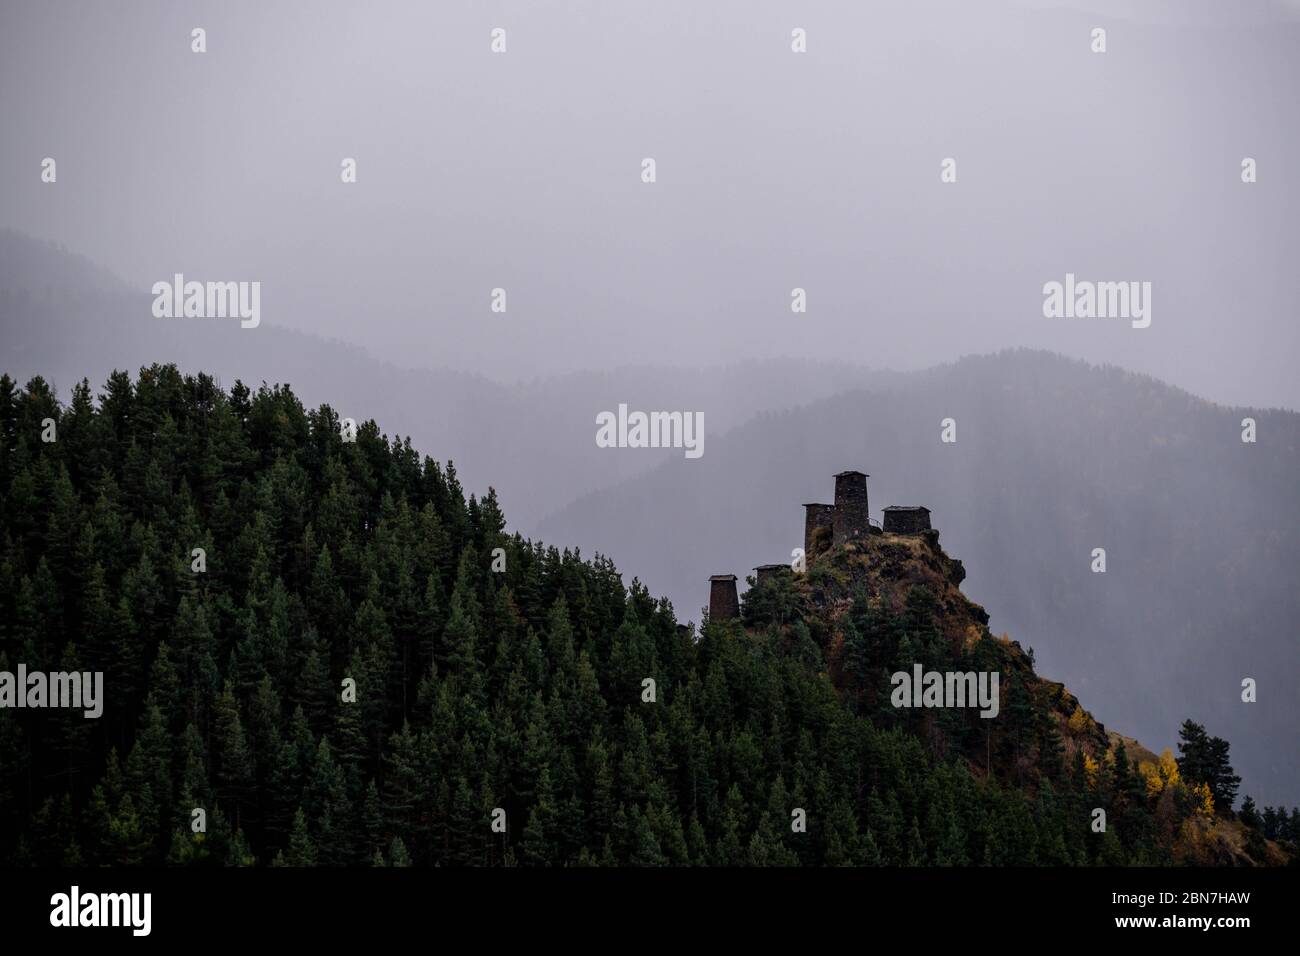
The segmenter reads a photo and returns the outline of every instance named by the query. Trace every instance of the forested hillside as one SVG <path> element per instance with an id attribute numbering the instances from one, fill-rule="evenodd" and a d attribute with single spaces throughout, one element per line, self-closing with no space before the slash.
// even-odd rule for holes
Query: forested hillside
<path id="1" fill-rule="evenodd" d="M 442 466 L 368 423 L 347 443 L 331 408 L 306 409 L 287 387 L 223 390 L 209 377 L 154 365 L 135 379 L 115 372 L 97 397 L 84 381 L 62 408 L 40 378 L 21 388 L 0 377 L 0 670 L 103 671 L 106 703 L 98 720 L 69 709 L 0 709 L 0 860 L 10 865 L 888 864 L 1283 862 L 1290 852 L 1215 803 L 1212 769 L 1225 766 L 1194 733 L 1184 759 L 1141 772 L 1064 689 L 1035 677 L 1030 656 L 989 634 L 935 554 L 899 555 L 889 588 L 845 553 L 798 580 L 748 592 L 744 621 L 679 628 L 672 607 L 635 581 L 626 588 L 612 563 L 509 536 L 494 492 L 466 497 L 452 463 Z M 1003 712 L 995 721 L 884 710 L 876 692 L 887 668 L 908 664 L 1004 671 Z M 1295 841 L 1300 814 L 1270 809 L 1272 838 Z M 1107 807 L 1110 825 L 1102 835 L 1089 827 L 1094 807 Z M 806 833 L 791 829 L 794 810 L 806 811 Z M 193 832 L 194 809 L 206 811 L 206 832 Z"/>
<path id="2" fill-rule="evenodd" d="M 1294 635 L 1300 612 L 1294 569 L 1300 566 L 1300 415 L 1290 411 L 1217 406 L 1152 378 L 1032 350 L 973 356 L 916 374 L 903 384 L 883 386 L 866 377 L 864 388 L 780 414 L 763 415 L 724 435 L 712 436 L 702 459 L 670 461 L 641 477 L 585 497 L 537 527 L 543 537 L 616 556 L 620 565 L 669 596 L 686 617 L 696 612 L 699 568 L 679 559 L 686 540 L 701 563 L 715 570 L 786 560 L 803 538 L 802 502 L 826 501 L 829 475 L 854 466 L 870 473 L 872 513 L 892 504 L 929 506 L 947 548 L 967 563 L 966 590 L 988 609 L 996 632 L 1007 631 L 1037 652 L 1040 663 L 1114 723 L 1140 739 L 1173 741 L 1191 700 L 1205 721 L 1230 738 L 1247 790 L 1290 805 L 1300 792 L 1300 698 L 1289 690 L 1300 682 Z M 1238 699 L 1244 676 L 1270 688 L 1249 706 Z M 1108 573 L 1091 573 L 1091 552 L 1106 549 Z M 1257 423 L 1258 441 L 1242 442 L 1243 418 Z M 941 441 L 941 422 L 955 419 L 955 442 Z M 672 501 L 672 509 L 642 509 L 641 501 Z"/>

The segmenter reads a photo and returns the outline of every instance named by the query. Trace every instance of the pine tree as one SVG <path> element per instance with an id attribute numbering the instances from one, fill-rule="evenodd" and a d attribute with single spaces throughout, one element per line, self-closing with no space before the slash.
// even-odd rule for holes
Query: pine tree
<path id="1" fill-rule="evenodd" d="M 635 579 L 626 586 L 614 563 L 507 535 L 496 492 L 467 497 L 454 467 L 419 458 L 409 442 L 364 422 L 355 444 L 342 442 L 333 409 L 306 410 L 286 386 L 219 388 L 212 378 L 157 365 L 132 378 L 115 372 L 96 403 L 83 381 L 65 410 L 43 379 L 21 391 L 0 375 L 0 667 L 105 671 L 110 689 L 103 722 L 63 710 L 32 721 L 0 707 L 0 819 L 0 862 L 12 865 L 646 865 L 1157 864 L 1171 861 L 1208 805 L 1227 814 L 1240 786 L 1224 742 L 1188 720 L 1179 753 L 1135 769 L 1127 749 L 1099 750 L 1096 722 L 1059 687 L 1036 679 L 1031 656 L 971 625 L 960 642 L 949 639 L 945 604 L 930 587 L 911 587 L 899 612 L 885 582 L 853 592 L 847 614 L 827 615 L 844 585 L 830 563 L 750 589 L 741 624 L 678 627 L 672 607 Z M 890 672 L 916 662 L 935 670 L 998 670 L 1011 682 L 996 733 L 959 713 L 898 712 L 890 702 Z M 1252 860 L 1277 862 L 1264 837 L 1296 841 L 1300 812 L 1242 804 Z M 1087 831 L 1087 808 L 1104 801 L 1114 825 L 1104 841 Z M 35 437 L 46 414 L 59 420 L 60 441 L 47 445 Z M 510 832 L 496 835 L 485 826 L 497 806 L 506 809 Z M 808 833 L 790 833 L 790 810 L 808 808 Z M 641 680 L 655 677 L 659 703 L 641 702 Z M 189 830 L 194 808 L 207 811 L 208 833 Z M 340 699 L 341 678 L 356 680 L 356 704 Z M 192 548 L 205 548 L 205 573 L 190 570 Z M 506 568 L 493 570 L 493 549 L 505 550 Z"/>
<path id="2" fill-rule="evenodd" d="M 316 850 L 308 829 L 306 817 L 301 807 L 295 812 L 288 852 L 285 858 L 287 865 L 297 867 L 308 867 L 315 866 L 317 862 Z"/>
<path id="3" fill-rule="evenodd" d="M 1202 782 L 1210 780 L 1211 770 L 1211 763 L 1209 751 L 1209 739 L 1203 726 L 1189 719 L 1184 721 L 1180 728 L 1178 747 L 1180 754 L 1177 760 L 1179 773 L 1183 779 L 1193 782 Z"/>
<path id="4" fill-rule="evenodd" d="M 1241 777 L 1235 774 L 1229 760 L 1229 743 L 1220 737 L 1214 737 L 1209 740 L 1207 757 L 1208 763 L 1208 784 L 1213 795 L 1216 805 L 1229 815 L 1237 795 L 1241 781 Z"/>
<path id="5" fill-rule="evenodd" d="M 253 757 L 245 733 L 231 685 L 227 683 L 216 703 L 215 718 L 218 764 L 217 778 L 219 798 L 233 816 L 236 828 L 240 827 L 241 815 L 250 808 L 252 794 L 255 784 Z"/>
<path id="6" fill-rule="evenodd" d="M 1255 803 L 1252 797 L 1248 795 L 1243 800 L 1240 812 L 1240 819 L 1245 826 L 1252 828 L 1257 828 L 1261 825 L 1261 820 Z"/>

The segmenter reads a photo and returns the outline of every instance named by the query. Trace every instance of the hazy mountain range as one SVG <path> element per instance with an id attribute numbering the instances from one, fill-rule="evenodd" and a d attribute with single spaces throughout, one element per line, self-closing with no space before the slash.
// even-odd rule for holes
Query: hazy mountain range
<path id="1" fill-rule="evenodd" d="M 1265 803 L 1295 803 L 1300 792 L 1296 635 L 1300 598 L 1294 584 L 1300 553 L 1295 521 L 1300 417 L 1291 411 L 1223 408 L 1151 379 L 1039 352 L 1003 352 L 903 375 L 837 362 L 753 362 L 700 371 L 646 367 L 591 371 L 513 385 L 450 370 L 402 368 L 376 361 L 356 346 L 279 329 L 271 321 L 247 331 L 231 320 L 161 320 L 151 317 L 149 290 L 128 287 L 75 254 L 8 232 L 0 234 L 0 364 L 10 375 L 52 378 L 63 397 L 83 375 L 98 389 L 109 371 L 162 360 L 248 382 L 288 382 L 308 404 L 329 400 L 343 416 L 375 420 L 439 459 L 453 458 L 468 491 L 495 485 L 514 529 L 558 545 L 608 553 L 624 571 L 671 598 L 681 619 L 698 618 L 711 572 L 747 573 L 754 564 L 785 561 L 802 542 L 803 502 L 831 500 L 833 472 L 853 467 L 868 472 L 873 515 L 889 504 L 926 504 L 948 552 L 966 562 L 965 593 L 989 610 L 992 629 L 1035 649 L 1040 673 L 1067 683 L 1087 707 L 1157 751 L 1173 743 L 1180 720 L 1190 716 L 1231 741 L 1244 792 Z M 632 408 L 704 411 L 705 455 L 688 461 L 678 449 L 614 450 L 595 447 L 595 415 L 625 402 Z M 1259 681 L 1258 703 L 1239 701 L 1244 677 Z M 1241 442 L 1241 419 L 1256 418 L 1258 442 Z M 940 421 L 956 419 L 957 443 L 940 442 Z M 1106 548 L 1107 573 L 1091 573 L 1091 551 Z"/>
<path id="2" fill-rule="evenodd" d="M 832 501 L 834 472 L 855 467 L 868 473 L 872 513 L 890 504 L 925 504 L 948 552 L 962 559 L 969 572 L 963 591 L 991 611 L 991 627 L 1035 648 L 1042 673 L 1067 681 L 1085 703 L 1156 748 L 1173 739 L 1181 710 L 1227 732 L 1252 785 L 1279 795 L 1295 794 L 1299 762 L 1294 686 L 1300 672 L 1295 640 L 1300 602 L 1294 583 L 1300 552 L 1296 521 L 1299 418 L 1294 412 L 1220 408 L 1150 379 L 1037 352 L 1012 352 L 966 359 L 913 376 L 902 386 L 857 389 L 789 412 L 762 415 L 718 438 L 700 461 L 674 461 L 616 487 L 584 497 L 539 525 L 543 539 L 568 541 L 618 556 L 620 566 L 670 595 L 684 617 L 706 602 L 708 573 L 747 574 L 760 563 L 786 561 L 803 540 L 803 502 Z M 1255 705 L 1240 702 L 1241 679 L 1257 679 L 1262 693 Z M 1257 419 L 1259 442 L 1243 444 L 1240 421 L 1248 415 Z M 951 416 L 957 423 L 957 443 L 940 442 L 940 421 Z M 1091 572 L 1092 550 L 1106 549 L 1107 572 Z"/>

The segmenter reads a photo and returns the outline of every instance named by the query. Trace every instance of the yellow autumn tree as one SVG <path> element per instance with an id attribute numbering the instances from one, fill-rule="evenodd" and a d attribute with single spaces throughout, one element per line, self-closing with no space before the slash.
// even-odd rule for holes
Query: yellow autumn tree
<path id="1" fill-rule="evenodd" d="M 1166 748 L 1160 755 L 1159 766 L 1159 772 L 1162 783 L 1162 789 L 1169 787 L 1179 780 L 1179 773 L 1177 763 L 1170 749 Z"/>
<path id="2" fill-rule="evenodd" d="M 1213 820 L 1215 808 L 1212 792 L 1207 784 L 1202 782 L 1196 784 L 1192 787 L 1193 803 L 1196 813 L 1207 822 Z"/>
<path id="3" fill-rule="evenodd" d="M 1085 778 L 1089 788 L 1094 789 L 1097 787 L 1099 763 L 1090 756 L 1086 754 L 1084 756 L 1084 766 Z"/>
<path id="4" fill-rule="evenodd" d="M 1147 798 L 1154 798 L 1162 792 L 1163 784 L 1157 765 L 1148 761 L 1140 763 L 1139 770 L 1145 782 Z"/>
<path id="5" fill-rule="evenodd" d="M 1072 734 L 1078 735 L 1086 730 L 1088 725 L 1088 718 L 1082 707 L 1076 704 L 1076 707 L 1068 722 L 1069 728 Z"/>
<path id="6" fill-rule="evenodd" d="M 1148 798 L 1154 798 L 1179 780 L 1179 775 L 1177 763 L 1170 749 L 1166 748 L 1162 753 L 1157 764 L 1146 762 L 1140 763 L 1138 769 L 1144 779 Z"/>

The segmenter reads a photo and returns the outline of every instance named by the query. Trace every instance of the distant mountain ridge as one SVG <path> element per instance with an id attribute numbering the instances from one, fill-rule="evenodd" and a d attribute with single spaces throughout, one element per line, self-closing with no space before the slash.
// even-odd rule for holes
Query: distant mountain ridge
<path id="1" fill-rule="evenodd" d="M 1284 689 L 1300 678 L 1292 637 L 1300 603 L 1287 575 L 1300 558 L 1295 531 L 1298 416 L 1293 411 L 1226 409 L 1149 378 L 1035 351 L 974 357 L 914 374 L 877 372 L 833 363 L 753 363 L 697 372 L 639 367 L 504 386 L 465 372 L 408 370 L 378 362 L 358 347 L 277 328 L 271 315 L 254 331 L 233 323 L 154 320 L 147 291 L 131 289 L 80 256 L 16 233 L 0 231 L 0 341 L 11 374 L 44 374 L 64 395 L 84 375 L 97 389 L 114 367 L 132 370 L 159 360 L 209 370 L 226 383 L 290 382 L 308 402 L 328 401 L 344 416 L 371 418 L 460 465 L 467 486 L 494 484 L 520 532 L 619 556 L 619 565 L 671 599 L 684 619 L 703 603 L 707 574 L 788 558 L 803 532 L 799 502 L 825 499 L 824 475 L 855 465 L 871 470 L 871 505 L 928 504 L 949 546 L 971 563 L 967 590 L 990 610 L 995 628 L 1037 648 L 1040 661 L 1147 743 L 1170 741 L 1188 700 L 1204 702 L 1206 724 L 1232 739 L 1247 790 L 1266 800 L 1294 803 L 1300 788 L 1300 747 L 1293 732 L 1300 707 Z M 707 453 L 696 462 L 673 450 L 610 450 L 595 447 L 595 413 L 623 401 L 647 407 L 704 409 Z M 1242 705 L 1235 690 L 1242 677 L 1266 675 L 1258 704 Z M 1096 546 L 1108 549 L 1108 573 L 1091 575 L 1088 556 Z M 1256 417 L 1260 441 L 1241 444 L 1240 420 Z M 957 444 L 939 443 L 940 420 L 957 419 Z"/>
<path id="2" fill-rule="evenodd" d="M 862 510 L 861 473 L 846 477 L 830 539 L 799 577 L 771 568 L 738 604 L 731 575 L 701 628 L 678 624 L 670 603 L 625 580 L 614 565 L 509 534 L 494 491 L 466 496 L 457 473 L 366 421 L 351 438 L 331 406 L 307 410 L 288 386 L 219 389 L 210 377 L 155 364 L 134 379 L 115 372 L 96 401 L 85 384 L 62 406 L 39 375 L 25 386 L 0 378 L 0 818 L 0 866 L 721 866 L 1282 865 L 1294 857 L 1300 811 L 1230 812 L 1237 789 L 1228 744 L 1189 720 L 1180 731 L 1184 755 L 1134 761 L 1062 684 L 1037 677 L 1032 652 L 987 630 L 988 614 L 958 591 L 965 569 L 938 547 L 938 532 L 874 534 Z M 949 681 L 971 677 L 974 701 Z M 917 675 L 910 695 L 897 692 L 909 671 Z"/>
<path id="3" fill-rule="evenodd" d="M 7 371 L 21 379 L 38 373 L 56 385 L 63 400 L 84 376 L 97 388 L 115 368 L 134 372 L 155 362 L 173 362 L 184 372 L 205 371 L 229 387 L 238 379 L 254 387 L 261 381 L 288 383 L 310 403 L 330 402 L 342 415 L 360 421 L 371 418 L 463 465 L 465 481 L 477 487 L 493 482 L 521 531 L 531 533 L 537 520 L 580 495 L 633 476 L 678 453 L 666 448 L 630 456 L 610 456 L 595 445 L 596 414 L 625 402 L 634 407 L 687 409 L 704 412 L 706 441 L 756 414 L 825 397 L 862 382 L 863 369 L 846 363 L 794 361 L 747 362 L 701 371 L 640 365 L 503 384 L 479 375 L 451 369 L 402 368 L 377 359 L 356 345 L 316 337 L 278 326 L 269 290 L 264 292 L 261 327 L 241 330 L 238 320 L 153 318 L 149 289 L 132 287 L 61 246 L 0 229 L 0 334 Z M 902 376 L 872 372 L 895 381 Z"/>

